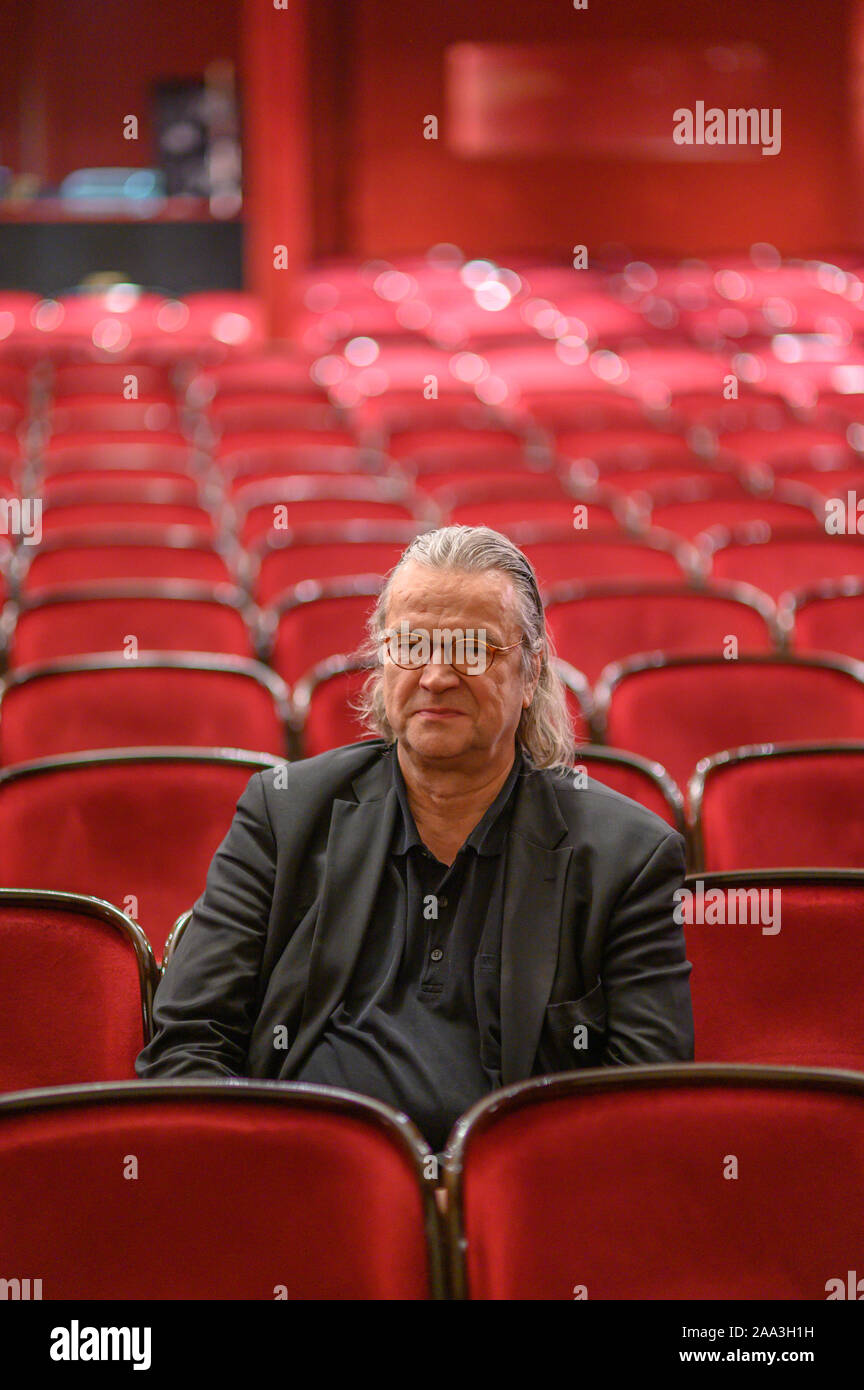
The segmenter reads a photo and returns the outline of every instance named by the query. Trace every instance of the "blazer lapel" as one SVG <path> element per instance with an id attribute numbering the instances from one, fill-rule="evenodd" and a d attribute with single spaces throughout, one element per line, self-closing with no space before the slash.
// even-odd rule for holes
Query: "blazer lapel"
<path id="1" fill-rule="evenodd" d="M 557 847 L 568 832 L 548 780 L 540 774 L 527 778 L 515 808 L 507 860 L 502 931 L 501 972 L 501 1049 L 502 1085 L 530 1076 L 556 971 L 562 925 L 566 876 L 572 855 L 572 846 Z"/>
<path id="2" fill-rule="evenodd" d="M 354 789 L 360 798 L 357 802 L 334 800 L 328 838 L 321 903 L 310 952 L 307 988 L 297 1035 L 281 1070 L 289 1076 L 302 1059 L 306 1051 L 344 997 L 374 905 L 394 831 L 398 801 L 392 784 L 389 760 L 381 759 L 354 781 Z"/>

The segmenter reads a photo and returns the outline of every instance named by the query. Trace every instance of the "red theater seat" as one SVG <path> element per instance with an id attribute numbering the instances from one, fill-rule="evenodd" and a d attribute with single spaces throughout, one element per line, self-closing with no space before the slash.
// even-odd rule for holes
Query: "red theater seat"
<path id="1" fill-rule="evenodd" d="M 391 432 L 386 444 L 387 453 L 408 472 L 419 476 L 426 472 L 439 472 L 449 469 L 457 473 L 464 467 L 476 470 L 487 466 L 491 472 L 500 467 L 511 466 L 526 462 L 525 441 L 521 435 L 502 429 L 419 429 Z"/>
<path id="2" fill-rule="evenodd" d="M 217 653 L 248 658 L 254 657 L 255 613 L 242 591 L 225 586 L 208 587 L 181 581 L 153 582 L 149 584 L 116 584 L 110 581 L 77 590 L 22 598 L 9 638 L 9 665 L 18 667 L 59 657 L 128 650 L 130 637 L 134 638 L 136 650 Z"/>
<path id="3" fill-rule="evenodd" d="M 593 535 L 601 531 L 619 533 L 625 524 L 624 503 L 616 512 L 611 505 L 605 506 L 595 501 L 576 501 L 571 497 L 539 497 L 508 495 L 506 484 L 502 484 L 485 498 L 476 497 L 470 501 L 464 500 L 448 506 L 448 499 L 440 494 L 435 499 L 445 514 L 442 524 L 456 524 L 472 526 L 486 526 L 505 533 L 515 525 L 530 524 L 574 527 L 574 518 L 578 519 L 580 529 Z"/>
<path id="4" fill-rule="evenodd" d="M 582 671 L 560 658 L 553 658 L 552 663 L 564 686 L 567 704 L 577 745 L 581 745 L 588 742 L 592 734 L 593 696 L 589 682 Z"/>
<path id="5" fill-rule="evenodd" d="M 690 799 L 696 867 L 719 871 L 784 867 L 828 867 L 864 869 L 864 743 L 796 744 L 729 749 L 700 763 L 691 781 Z"/>
<path id="6" fill-rule="evenodd" d="M 595 688 L 597 728 L 606 743 L 659 761 L 683 789 L 698 761 L 724 749 L 759 743 L 828 739 L 864 739 L 864 666 L 838 658 L 780 658 L 744 655 L 730 661 L 719 657 L 635 657 L 608 667 Z"/>
<path id="7" fill-rule="evenodd" d="M 237 802 L 255 771 L 278 765 L 278 758 L 223 749 L 129 749 L 42 759 L 0 771 L 0 882 L 34 888 L 72 890 L 116 903 L 141 923 L 156 953 L 160 952 L 176 918 L 202 894 L 210 863 L 230 825 Z M 98 1031 L 99 1017 L 93 1016 L 89 1025 Z M 69 1080 L 100 1079 L 71 1076 Z"/>
<path id="8" fill-rule="evenodd" d="M 559 458 L 575 462 L 582 472 L 593 463 L 601 474 L 607 468 L 619 469 L 656 466 L 660 464 L 694 464 L 699 459 L 685 439 L 674 433 L 646 426 L 642 428 L 560 432 L 556 438 L 556 452 Z"/>
<path id="9" fill-rule="evenodd" d="M 674 392 L 664 415 L 671 426 L 684 431 L 692 429 L 710 429 L 722 434 L 748 429 L 761 431 L 778 429 L 791 423 L 787 404 L 783 396 L 775 393 L 743 390 L 737 398 L 728 399 L 716 391 Z"/>
<path id="10" fill-rule="evenodd" d="M 102 432 L 85 437 L 72 435 L 50 439 L 44 449 L 39 452 L 39 466 L 43 477 L 64 473 L 77 473 L 88 470 L 119 470 L 161 474 L 169 473 L 187 477 L 195 472 L 195 458 L 188 442 L 179 438 L 141 435 L 136 436 Z"/>
<path id="11" fill-rule="evenodd" d="M 331 656 L 354 655 L 366 636 L 366 621 L 375 605 L 382 583 L 374 577 L 353 579 L 330 581 L 320 584 L 310 580 L 284 594 L 273 607 L 262 614 L 263 639 L 269 648 L 268 659 L 283 680 L 291 687 L 313 666 Z"/>
<path id="12" fill-rule="evenodd" d="M 23 546 L 16 555 L 16 571 L 21 590 L 29 595 L 106 581 L 144 581 L 174 579 L 213 585 L 232 583 L 233 575 L 227 552 L 216 548 L 212 535 L 197 528 L 137 525 L 117 528 L 107 527 L 57 531 L 46 537 L 38 547 Z"/>
<path id="13" fill-rule="evenodd" d="M 20 398 L 0 395 L 0 431 L 14 434 L 23 425 L 26 415 L 26 406 Z"/>
<path id="14" fill-rule="evenodd" d="M 320 475 L 316 478 L 299 477 L 250 482 L 234 493 L 232 501 L 237 533 L 244 545 L 249 545 L 267 534 L 272 529 L 285 529 L 314 524 L 336 526 L 355 521 L 382 522 L 416 520 L 418 524 L 430 507 L 429 502 L 414 495 L 399 479 L 333 475 Z"/>
<path id="15" fill-rule="evenodd" d="M 377 736 L 364 730 L 353 708 L 371 668 L 371 664 L 358 658 L 334 656 L 319 663 L 305 674 L 294 687 L 293 694 L 300 757 L 312 757 L 328 750 Z"/>
<path id="16" fill-rule="evenodd" d="M 225 480 L 229 494 L 234 494 L 252 481 L 323 474 L 357 474 L 366 477 L 381 471 L 381 457 L 372 451 L 359 448 L 352 439 L 349 443 L 335 431 L 305 431 L 293 430 L 279 435 L 277 442 L 253 443 L 217 453 L 216 462 L 219 474 Z"/>
<path id="17" fill-rule="evenodd" d="M 130 378 L 134 378 L 134 387 L 140 397 L 160 397 L 173 402 L 173 375 L 170 367 L 162 364 L 124 360 L 120 362 L 100 361 L 57 362 L 53 369 L 51 384 L 55 404 L 65 398 L 99 396 L 112 399 L 116 403 L 130 387 Z"/>
<path id="18" fill-rule="evenodd" d="M 262 391 L 236 392 L 217 396 L 207 410 L 206 421 L 224 449 L 231 436 L 253 434 L 259 431 L 280 432 L 316 425 L 326 429 L 338 423 L 338 414 L 328 400 L 326 393 L 314 388 L 311 382 L 306 390 L 287 393 L 270 393 Z"/>
<path id="19" fill-rule="evenodd" d="M 440 1295 L 432 1188 L 422 1177 L 429 1150 L 407 1118 L 376 1102 L 336 1090 L 242 1081 L 234 1083 L 171 1080 L 0 1098 L 0 1182 L 8 1196 L 0 1246 L 3 1269 L 38 1272 L 44 1300 L 420 1300 Z M 136 1157 L 137 1181 L 123 1181 L 124 1154 Z"/>
<path id="20" fill-rule="evenodd" d="M 83 396 L 55 396 L 44 421 L 52 436 L 71 436 L 81 433 L 131 431 L 162 434 L 181 432 L 176 403 L 172 395 L 125 399 L 119 392 L 105 395 L 91 394 Z"/>
<path id="21" fill-rule="evenodd" d="M 662 580 L 679 583 L 696 575 L 697 556 L 690 546 L 665 533 L 649 530 L 636 538 L 609 532 L 597 533 L 554 527 L 531 526 L 515 523 L 506 527 L 506 533 L 523 551 L 534 567 L 541 585 L 547 587 L 557 583 L 609 580 L 634 581 Z"/>
<path id="22" fill-rule="evenodd" d="M 44 756 L 102 748 L 186 746 L 240 748 L 250 744 L 252 751 L 283 755 L 290 707 L 286 688 L 277 675 L 258 663 L 235 657 L 142 652 L 133 663 L 120 656 L 90 656 L 60 659 L 12 672 L 3 683 L 0 711 L 0 764 L 8 765 Z"/>
<path id="23" fill-rule="evenodd" d="M 679 900 L 679 915 L 685 926 L 688 957 L 693 965 L 691 981 L 697 1062 L 832 1067 L 864 1072 L 864 1041 L 859 1023 L 864 1012 L 864 984 L 860 967 L 862 919 L 864 915 L 864 871 L 774 870 L 703 874 L 686 879 L 687 896 Z M 795 1148 L 793 1170 L 797 1170 L 801 1155 Z"/>
<path id="24" fill-rule="evenodd" d="M 809 588 L 787 593 L 778 618 L 786 632 L 790 647 L 799 653 L 816 652 L 834 652 L 864 661 L 864 578 L 831 581 Z"/>
<path id="25" fill-rule="evenodd" d="M 703 464 L 672 462 L 665 466 L 658 466 L 620 469 L 605 468 L 582 471 L 574 467 L 571 471 L 571 480 L 578 485 L 580 480 L 595 481 L 607 489 L 634 499 L 644 511 L 650 511 L 651 505 L 662 506 L 678 500 L 720 498 L 738 499 L 753 495 L 748 490 L 744 473 L 731 469 L 720 469 Z"/>
<path id="26" fill-rule="evenodd" d="M 818 534 L 823 533 L 824 519 L 819 507 L 818 495 L 808 496 L 802 488 L 800 501 L 784 500 L 778 495 L 767 497 L 713 497 L 655 503 L 650 510 L 651 523 L 692 541 L 715 529 L 727 531 L 738 526 L 760 522 L 774 529 L 801 527 L 809 527 Z"/>
<path id="27" fill-rule="evenodd" d="M 194 375 L 186 389 L 189 405 L 197 409 L 207 405 L 214 399 L 257 392 L 273 395 L 284 395 L 291 399 L 312 393 L 321 401 L 327 403 L 326 392 L 314 386 L 310 373 L 311 362 L 305 357 L 273 346 L 245 354 L 241 357 L 212 364 Z"/>
<path id="28" fill-rule="evenodd" d="M 737 529 L 727 538 L 719 538 L 711 551 L 711 577 L 752 584 L 776 599 L 787 591 L 812 585 L 824 580 L 852 577 L 864 578 L 864 537 L 829 535 L 819 529 L 771 534 L 769 527 L 758 525 Z"/>
<path id="29" fill-rule="evenodd" d="M 803 467 L 844 467 L 856 458 L 855 452 L 849 445 L 843 430 L 822 429 L 796 423 L 777 430 L 756 430 L 742 431 L 724 438 L 723 445 L 725 451 L 747 463 L 762 463 L 785 470 L 797 462 Z"/>
<path id="30" fill-rule="evenodd" d="M 656 583 L 631 584 L 611 582 L 552 586 L 544 594 L 547 622 L 559 655 L 578 666 L 594 684 L 607 664 L 641 652 L 722 654 L 730 636 L 736 637 L 739 651 L 755 653 L 777 650 L 780 642 L 772 603 L 748 586 L 718 585 L 695 590 L 682 584 Z"/>
<path id="31" fill-rule="evenodd" d="M 150 1037 L 152 994 L 159 976 L 150 945 L 140 928 L 112 904 L 66 892 L 48 892 L 18 888 L 0 888 L 0 990 L 3 1024 L 0 1034 L 0 1091 L 134 1078 L 134 1059 Z"/>
<path id="32" fill-rule="evenodd" d="M 626 754 L 616 750 L 585 745 L 578 749 L 575 767 L 576 772 L 583 768 L 588 776 L 637 802 L 653 812 L 683 835 L 685 826 L 683 797 L 678 787 L 660 765 L 633 754 Z"/>
<path id="33" fill-rule="evenodd" d="M 14 433 L 0 432 L 0 468 L 9 473 L 17 470 L 21 467 L 23 456 L 22 443 Z"/>
<path id="34" fill-rule="evenodd" d="M 386 575 L 398 561 L 404 550 L 418 532 L 427 529 L 411 522 L 379 523 L 353 522 L 339 528 L 324 526 L 292 527 L 289 532 L 271 531 L 248 551 L 250 582 L 260 604 L 270 604 L 276 597 L 304 581 L 319 581 L 363 575 Z"/>
<path id="35" fill-rule="evenodd" d="M 825 1299 L 827 1278 L 860 1268 L 860 1232 L 864 1214 L 864 1077 L 782 1069 L 704 1069 L 690 1065 L 609 1069 L 533 1079 L 487 1097 L 460 1123 L 448 1145 L 445 1174 L 450 1196 L 450 1244 L 456 1260 L 457 1296 L 486 1300 L 645 1300 Z M 725 1155 L 736 1155 L 740 1181 L 723 1181 Z M 831 1181 L 825 1182 L 826 1152 L 831 1155 Z"/>
<path id="36" fill-rule="evenodd" d="M 586 389 L 575 393 L 529 389 L 521 393 L 519 403 L 520 412 L 544 429 L 566 433 L 633 427 L 637 429 L 646 425 L 645 411 L 640 401 L 628 396 L 616 394 L 610 389 L 593 391 Z"/>

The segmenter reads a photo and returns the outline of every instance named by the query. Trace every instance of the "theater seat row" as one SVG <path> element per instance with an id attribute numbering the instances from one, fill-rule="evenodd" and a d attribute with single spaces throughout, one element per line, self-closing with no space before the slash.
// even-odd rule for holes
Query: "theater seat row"
<path id="1" fill-rule="evenodd" d="M 536 1078 L 491 1094 L 457 1124 L 440 1166 L 409 1120 L 379 1103 L 336 1090 L 275 1083 L 178 1080 L 28 1091 L 0 1098 L 0 1182 L 6 1195 L 0 1246 L 8 1296 L 54 1300 L 511 1300 L 815 1300 L 855 1298 L 864 1202 L 864 1074 L 823 1068 L 669 1066 L 606 1069 Z M 447 1221 L 439 1219 L 433 1182 L 441 1176 L 447 1191 Z"/>

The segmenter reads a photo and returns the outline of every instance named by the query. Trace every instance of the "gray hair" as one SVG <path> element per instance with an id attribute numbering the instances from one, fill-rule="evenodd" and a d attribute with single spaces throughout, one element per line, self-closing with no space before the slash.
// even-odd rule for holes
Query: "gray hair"
<path id="1" fill-rule="evenodd" d="M 389 574 L 367 625 L 368 636 L 360 655 L 377 662 L 354 705 L 366 729 L 393 743 L 396 736 L 386 717 L 380 651 L 394 579 L 405 565 L 414 560 L 433 569 L 468 572 L 501 571 L 510 578 L 516 595 L 518 619 L 524 636 L 521 653 L 523 680 L 527 683 L 534 677 L 534 657 L 540 655 L 540 671 L 532 702 L 523 712 L 515 736 L 527 756 L 536 768 L 573 767 L 575 755 L 575 740 L 563 684 L 551 664 L 555 649 L 548 633 L 536 576 L 526 556 L 505 536 L 486 526 L 451 525 L 415 536 Z"/>

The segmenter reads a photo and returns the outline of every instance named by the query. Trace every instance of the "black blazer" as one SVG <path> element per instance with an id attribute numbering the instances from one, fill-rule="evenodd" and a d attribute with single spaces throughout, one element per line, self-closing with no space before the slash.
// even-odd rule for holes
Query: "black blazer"
<path id="1" fill-rule="evenodd" d="M 374 739 L 252 776 L 208 872 L 206 886 L 155 995 L 155 1035 L 135 1062 L 139 1077 L 242 1076 L 291 1079 L 343 998 L 375 899 L 396 821 L 397 801 L 386 743 Z M 520 780 L 508 840 L 501 955 L 501 1032 L 503 1085 L 537 1074 L 588 1066 L 693 1060 L 693 1025 L 683 929 L 673 919 L 673 891 L 684 882 L 683 839 L 653 813 L 591 779 L 581 788 L 567 774 L 530 768 Z M 584 1023 L 588 1046 L 574 1047 L 574 1028 Z"/>

